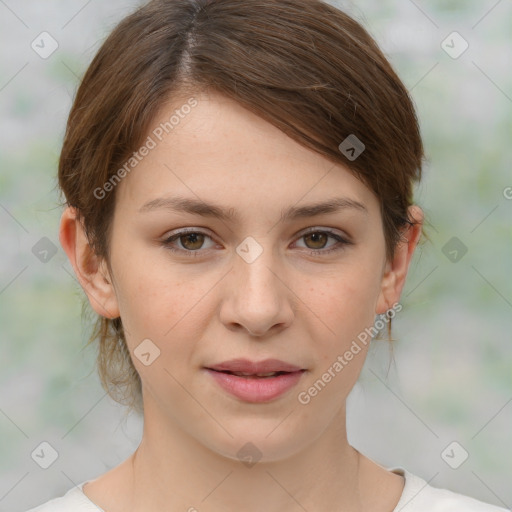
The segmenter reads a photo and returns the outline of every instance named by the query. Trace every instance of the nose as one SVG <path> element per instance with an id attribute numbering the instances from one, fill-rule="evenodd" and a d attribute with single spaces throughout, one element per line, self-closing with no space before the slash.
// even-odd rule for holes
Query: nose
<path id="1" fill-rule="evenodd" d="M 224 283 L 223 303 L 220 312 L 220 318 L 223 324 L 229 329 L 244 329 L 252 336 L 261 338 L 267 335 L 273 335 L 289 326 L 293 320 L 295 307 L 294 295 L 286 281 L 285 272 L 278 261 L 273 257 L 272 250 L 257 243 L 252 238 L 252 245 L 242 246 L 235 256 L 232 270 Z"/>

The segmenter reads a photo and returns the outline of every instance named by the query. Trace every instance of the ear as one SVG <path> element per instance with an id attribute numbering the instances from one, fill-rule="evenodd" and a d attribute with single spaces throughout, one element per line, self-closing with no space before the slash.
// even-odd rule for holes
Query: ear
<path id="1" fill-rule="evenodd" d="M 415 224 L 409 225 L 402 231 L 402 235 L 395 249 L 395 253 L 392 261 L 387 261 L 383 274 L 381 284 L 381 289 L 377 303 L 376 314 L 381 314 L 392 308 L 393 304 L 399 302 L 402 291 L 413 254 L 421 235 L 421 230 L 424 218 L 422 210 L 417 205 L 411 205 L 408 210 L 410 215 L 414 220 Z"/>
<path id="2" fill-rule="evenodd" d="M 98 257 L 90 246 L 82 224 L 78 219 L 76 209 L 68 206 L 63 213 L 61 219 L 59 236 L 60 242 L 70 261 L 79 282 L 87 296 L 92 307 L 99 315 L 108 318 L 116 318 L 120 316 L 118 304 L 113 284 L 105 260 Z"/>

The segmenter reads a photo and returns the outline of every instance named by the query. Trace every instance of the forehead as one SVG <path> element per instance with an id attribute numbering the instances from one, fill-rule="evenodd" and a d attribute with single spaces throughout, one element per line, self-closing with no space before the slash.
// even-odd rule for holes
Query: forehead
<path id="1" fill-rule="evenodd" d="M 234 101 L 218 94 L 183 95 L 164 105 L 150 126 L 145 141 L 146 146 L 151 147 L 120 183 L 116 192 L 118 203 L 129 206 L 133 210 L 138 210 L 153 200 L 170 195 L 223 204 L 236 216 L 257 213 L 272 205 L 289 206 L 342 196 L 365 205 L 369 213 L 377 213 L 379 209 L 378 201 L 374 194 L 342 164 L 335 164 L 323 156 L 301 145 L 274 126 Z"/>

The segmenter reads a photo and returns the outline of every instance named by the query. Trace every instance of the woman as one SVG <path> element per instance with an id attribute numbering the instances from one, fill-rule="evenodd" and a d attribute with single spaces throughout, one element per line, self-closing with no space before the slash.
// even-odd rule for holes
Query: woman
<path id="1" fill-rule="evenodd" d="M 92 339 L 100 342 L 99 368 L 102 382 L 112 397 L 144 413 L 143 439 L 133 455 L 110 471 L 33 510 L 40 512 L 59 511 L 263 510 L 426 511 L 497 511 L 502 509 L 432 486 L 403 468 L 385 469 L 349 445 L 346 433 L 346 399 L 361 372 L 375 320 L 390 329 L 413 253 L 421 236 L 423 214 L 412 198 L 413 185 L 421 178 L 423 148 L 414 108 L 405 88 L 369 34 L 351 17 L 320 0 L 154 0 L 123 20 L 104 43 L 83 78 L 71 111 L 59 165 L 59 183 L 67 201 L 60 228 L 60 241 L 99 321 Z"/>

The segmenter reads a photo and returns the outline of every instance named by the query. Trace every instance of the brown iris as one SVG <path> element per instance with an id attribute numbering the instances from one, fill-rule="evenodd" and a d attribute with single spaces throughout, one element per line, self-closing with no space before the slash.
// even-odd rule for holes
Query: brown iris
<path id="1" fill-rule="evenodd" d="M 195 250 L 200 249 L 204 242 L 205 235 L 198 233 L 188 233 L 190 234 L 181 235 L 179 238 L 183 246 L 187 249 L 191 250 Z M 183 240 L 187 240 L 190 241 L 190 244 L 184 243 Z"/>
<path id="2" fill-rule="evenodd" d="M 185 248 L 192 251 L 197 250 L 201 248 L 204 242 L 205 235 L 200 233 L 190 233 L 179 236 L 180 241 Z M 304 239 L 312 241 L 316 246 L 311 247 L 307 244 L 310 249 L 316 249 L 316 250 L 324 248 L 328 240 L 329 236 L 327 233 L 319 232 L 314 232 L 303 236 Z"/>
<path id="3" fill-rule="evenodd" d="M 313 242 L 316 243 L 320 242 L 321 246 L 317 247 L 309 247 L 312 249 L 320 249 L 324 247 L 329 237 L 326 233 L 318 232 L 313 232 L 315 233 L 308 234 L 303 237 L 306 241 L 309 237 L 309 239 L 313 239 Z"/>

